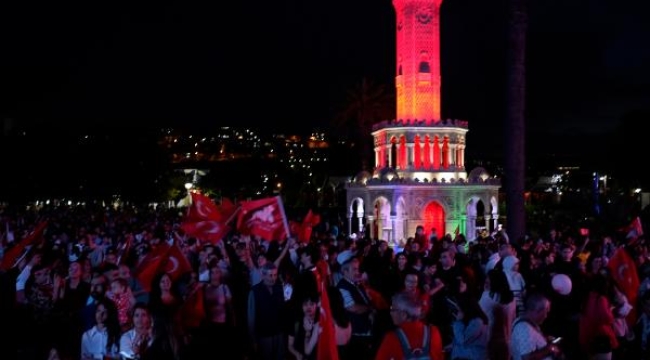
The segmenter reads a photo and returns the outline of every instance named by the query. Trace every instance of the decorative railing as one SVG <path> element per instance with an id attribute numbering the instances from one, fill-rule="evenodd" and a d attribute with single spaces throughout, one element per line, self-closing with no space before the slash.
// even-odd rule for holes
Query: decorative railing
<path id="1" fill-rule="evenodd" d="M 456 127 L 468 129 L 468 121 L 464 120 L 454 119 L 449 119 L 429 120 L 421 119 L 423 120 L 415 119 L 395 119 L 391 120 L 385 120 L 372 125 L 372 131 L 374 131 L 389 127 L 421 127 L 425 128 L 438 127 Z"/>
<path id="2" fill-rule="evenodd" d="M 423 180 L 404 178 L 394 178 L 390 180 L 377 178 L 370 178 L 365 183 L 361 182 L 351 182 L 346 185 L 349 187 L 364 187 L 370 185 L 398 185 L 421 186 L 461 186 L 484 185 L 501 186 L 501 180 L 497 178 L 491 178 L 483 179 L 479 178 L 471 179 L 453 179 L 448 180 L 444 179 L 440 181 L 436 179 L 429 181 L 427 179 Z"/>

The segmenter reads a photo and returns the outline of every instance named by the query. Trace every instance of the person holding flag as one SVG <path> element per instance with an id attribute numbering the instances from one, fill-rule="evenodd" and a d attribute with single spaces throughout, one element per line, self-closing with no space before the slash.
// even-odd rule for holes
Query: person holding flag
<path id="1" fill-rule="evenodd" d="M 317 338 L 312 339 L 308 337 L 304 338 L 305 344 L 305 355 L 311 354 L 311 351 L 307 352 L 309 342 L 312 341 L 315 348 L 314 354 L 304 359 L 320 359 L 338 360 L 338 349 L 336 341 L 335 329 L 335 325 L 331 310 L 329 295 L 327 290 L 329 283 L 327 280 L 327 274 L 322 274 L 322 268 L 316 265 L 323 262 L 320 258 L 320 249 L 313 245 L 307 245 L 299 250 L 300 265 L 301 269 L 294 286 L 295 292 L 292 302 L 292 307 L 294 311 L 295 321 L 309 321 L 304 317 L 308 317 L 308 311 L 311 307 L 310 301 L 316 305 L 316 310 L 318 311 L 317 322 L 319 334 Z M 312 331 L 307 329 L 311 326 L 305 325 L 305 331 Z M 300 333 L 293 335 L 302 335 Z"/>

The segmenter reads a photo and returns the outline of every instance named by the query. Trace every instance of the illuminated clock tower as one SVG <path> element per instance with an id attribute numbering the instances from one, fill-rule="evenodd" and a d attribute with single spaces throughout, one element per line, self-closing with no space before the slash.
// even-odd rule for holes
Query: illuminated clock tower
<path id="1" fill-rule="evenodd" d="M 396 71 L 397 119 L 419 119 L 431 123 L 441 118 L 441 109 L 440 42 L 440 6 L 443 0 L 393 0 L 396 16 L 396 42 Z"/>
<path id="2" fill-rule="evenodd" d="M 396 18 L 396 119 L 387 120 L 374 124 L 371 134 L 374 142 L 374 168 L 372 173 L 361 172 L 346 186 L 348 233 L 364 231 L 373 239 L 387 240 L 391 245 L 398 246 L 414 234 L 417 226 L 422 225 L 427 232 L 435 228 L 438 234 L 464 234 L 470 242 L 483 230 L 491 231 L 497 228 L 499 219 L 498 206 L 500 180 L 490 175 L 482 168 L 476 168 L 468 173 L 465 166 L 466 135 L 469 129 L 467 120 L 441 119 L 440 17 L 442 0 L 392 0 Z"/>

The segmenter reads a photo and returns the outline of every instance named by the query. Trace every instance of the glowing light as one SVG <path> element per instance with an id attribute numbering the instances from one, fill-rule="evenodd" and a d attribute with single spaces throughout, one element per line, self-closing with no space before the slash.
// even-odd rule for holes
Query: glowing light
<path id="1" fill-rule="evenodd" d="M 397 35 L 397 64 L 396 69 L 397 119 L 423 119 L 429 123 L 441 118 L 440 105 L 440 20 L 439 16 L 442 0 L 428 1 L 394 0 L 393 2 L 396 13 Z M 419 39 L 426 39 L 429 41 L 423 41 Z"/>

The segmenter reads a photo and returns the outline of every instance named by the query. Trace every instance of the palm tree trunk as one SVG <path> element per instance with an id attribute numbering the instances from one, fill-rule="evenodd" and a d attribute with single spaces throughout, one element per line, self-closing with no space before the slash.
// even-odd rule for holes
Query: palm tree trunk
<path id="1" fill-rule="evenodd" d="M 526 220 L 524 196 L 525 186 L 525 87 L 525 63 L 527 20 L 526 0 L 510 0 L 509 7 L 507 69 L 507 104 L 505 128 L 505 190 L 506 200 L 507 232 L 512 241 L 518 241 L 526 234 Z"/>

